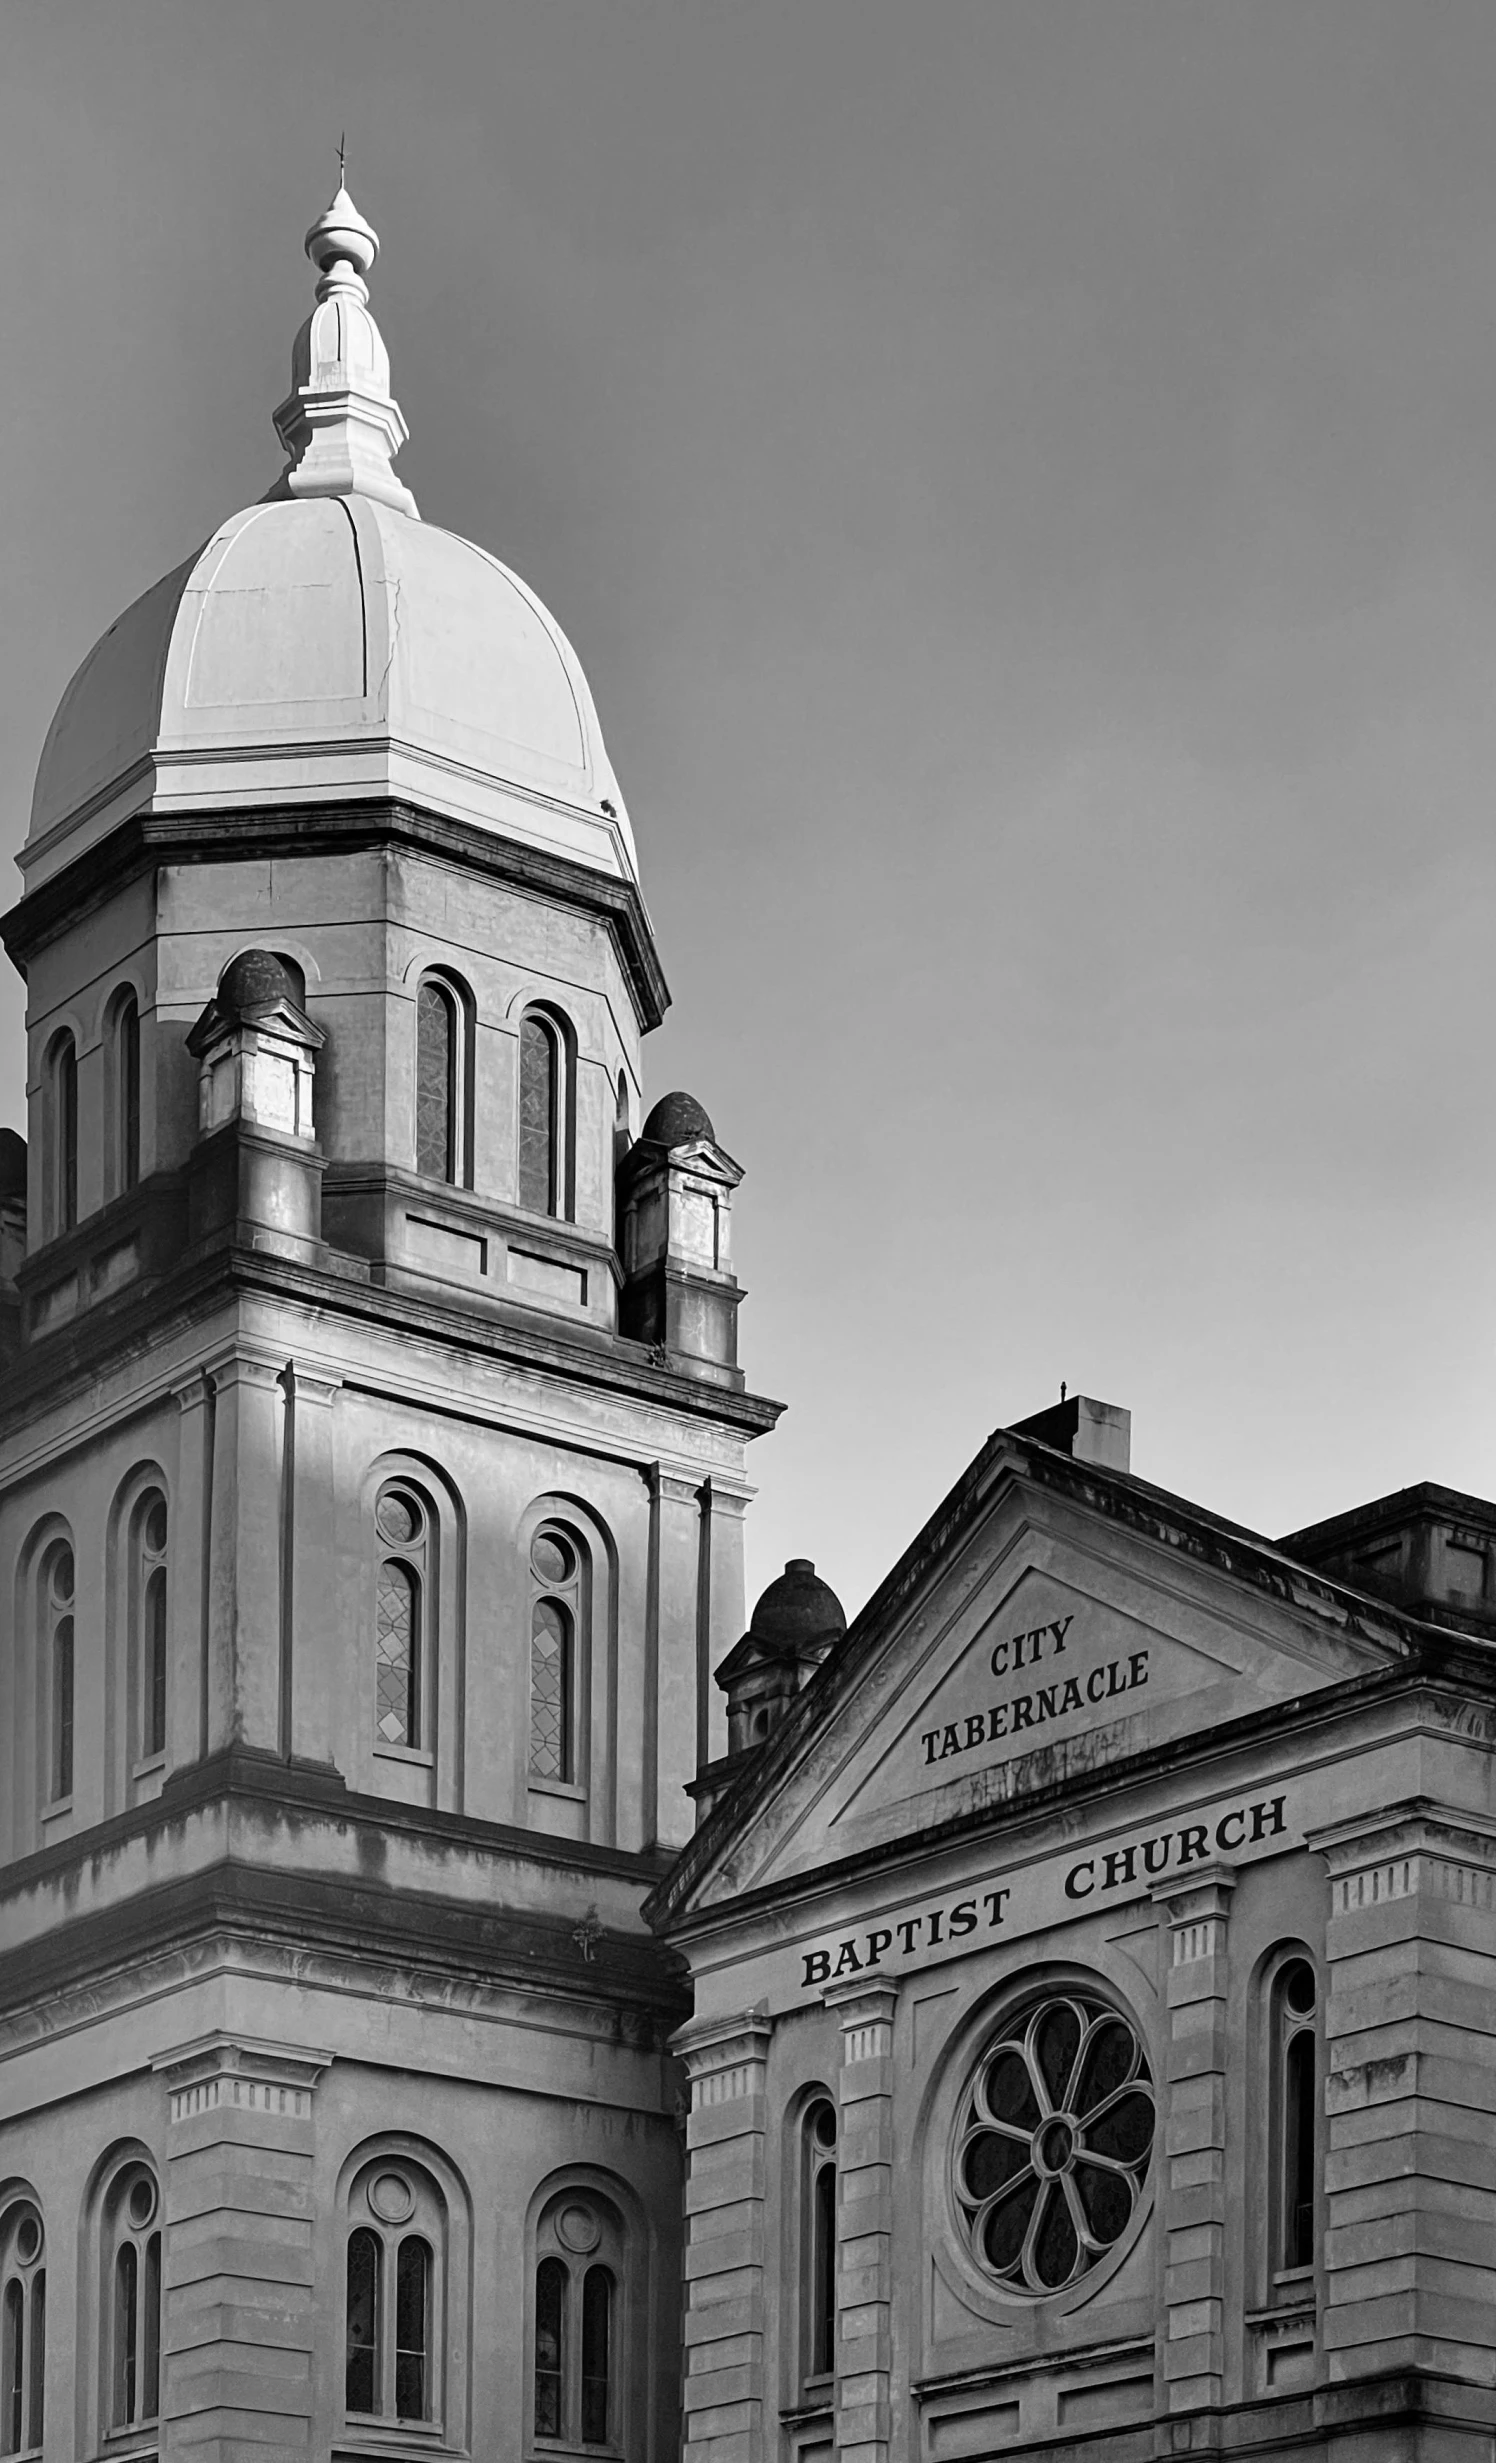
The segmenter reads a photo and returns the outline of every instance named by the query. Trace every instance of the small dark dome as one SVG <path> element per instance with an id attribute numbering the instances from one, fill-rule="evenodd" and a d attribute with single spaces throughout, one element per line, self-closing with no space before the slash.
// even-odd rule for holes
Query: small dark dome
<path id="1" fill-rule="evenodd" d="M 219 982 L 217 1000 L 222 1010 L 240 1015 L 282 1000 L 296 1004 L 296 992 L 284 965 L 273 953 L 262 949 L 252 949 L 242 952 L 231 961 Z"/>
<path id="2" fill-rule="evenodd" d="M 828 1647 L 846 1632 L 846 1618 L 840 1603 L 828 1584 L 816 1575 L 813 1562 L 804 1558 L 789 1560 L 782 1575 L 768 1585 L 753 1610 L 749 1631 L 754 1641 L 776 1652 L 804 1654 Z"/>
<path id="3" fill-rule="evenodd" d="M 27 1185 L 27 1148 L 25 1140 L 13 1129 L 0 1127 L 0 1205 L 25 1198 Z"/>
<path id="4" fill-rule="evenodd" d="M 715 1132 L 711 1121 L 703 1106 L 693 1096 L 677 1090 L 660 1098 L 652 1108 L 643 1126 L 642 1138 L 671 1148 L 704 1139 L 715 1143 Z"/>

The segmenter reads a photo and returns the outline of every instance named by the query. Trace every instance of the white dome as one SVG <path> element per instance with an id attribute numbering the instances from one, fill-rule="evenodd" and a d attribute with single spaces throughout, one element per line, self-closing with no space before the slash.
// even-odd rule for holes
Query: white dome
<path id="1" fill-rule="evenodd" d="M 270 497 L 227 520 L 203 550 L 135 602 L 96 644 L 67 687 L 42 751 L 22 868 L 32 889 L 134 813 L 256 807 L 382 797 L 402 799 L 638 882 L 632 836 L 579 660 L 547 610 L 503 564 L 466 540 L 423 523 L 390 461 L 405 433 L 363 280 L 378 243 L 343 191 L 308 235 L 308 252 L 322 269 L 317 305 L 296 340 L 292 392 L 275 417 L 291 461 Z"/>

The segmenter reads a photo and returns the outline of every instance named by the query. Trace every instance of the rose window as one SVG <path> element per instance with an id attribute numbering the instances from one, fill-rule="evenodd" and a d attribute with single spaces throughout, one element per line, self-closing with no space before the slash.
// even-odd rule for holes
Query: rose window
<path id="1" fill-rule="evenodd" d="M 1059 2291 L 1080 2279 L 1125 2232 L 1140 2198 L 1154 2138 L 1155 2107 L 1148 2065 L 1135 2029 L 1112 2007 L 1077 1994 L 1045 1999 L 1021 2008 L 985 2052 L 962 2109 L 954 2153 L 955 2196 L 966 2236 L 978 2264 L 1016 2292 L 1041 2295 Z"/>

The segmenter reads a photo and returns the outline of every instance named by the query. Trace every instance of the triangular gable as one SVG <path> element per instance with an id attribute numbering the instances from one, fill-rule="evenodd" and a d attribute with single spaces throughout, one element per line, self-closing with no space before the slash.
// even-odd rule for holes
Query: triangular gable
<path id="1" fill-rule="evenodd" d="M 680 1889 L 665 1893 L 681 1912 L 806 1874 L 1076 1780 L 1387 1665 L 1408 1647 L 1395 1614 L 1343 1592 L 1250 1539 L 1132 1481 L 1027 1445 L 972 1488 L 965 1511 L 936 1517 L 921 1580 L 890 1580 L 801 1699 L 749 1785 L 726 1801 L 685 1856 Z"/>

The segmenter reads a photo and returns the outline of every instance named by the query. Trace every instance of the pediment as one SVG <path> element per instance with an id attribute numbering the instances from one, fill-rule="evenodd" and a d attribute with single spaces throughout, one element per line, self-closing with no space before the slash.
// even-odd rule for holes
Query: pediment
<path id="1" fill-rule="evenodd" d="M 730 1799 L 685 1893 L 696 1908 L 851 1860 L 969 1816 L 1021 1807 L 1025 1799 L 1340 1683 L 1402 1655 L 1396 1628 L 1368 1603 L 1364 1618 L 1312 1574 L 1245 1546 L 1172 1543 L 1159 1513 L 1128 1520 L 1082 1499 L 1032 1487 L 1020 1475 L 999 1482 L 987 1504 L 933 1556 L 924 1581 L 869 1631 L 865 1615 L 814 1681 L 749 1803 Z"/>

